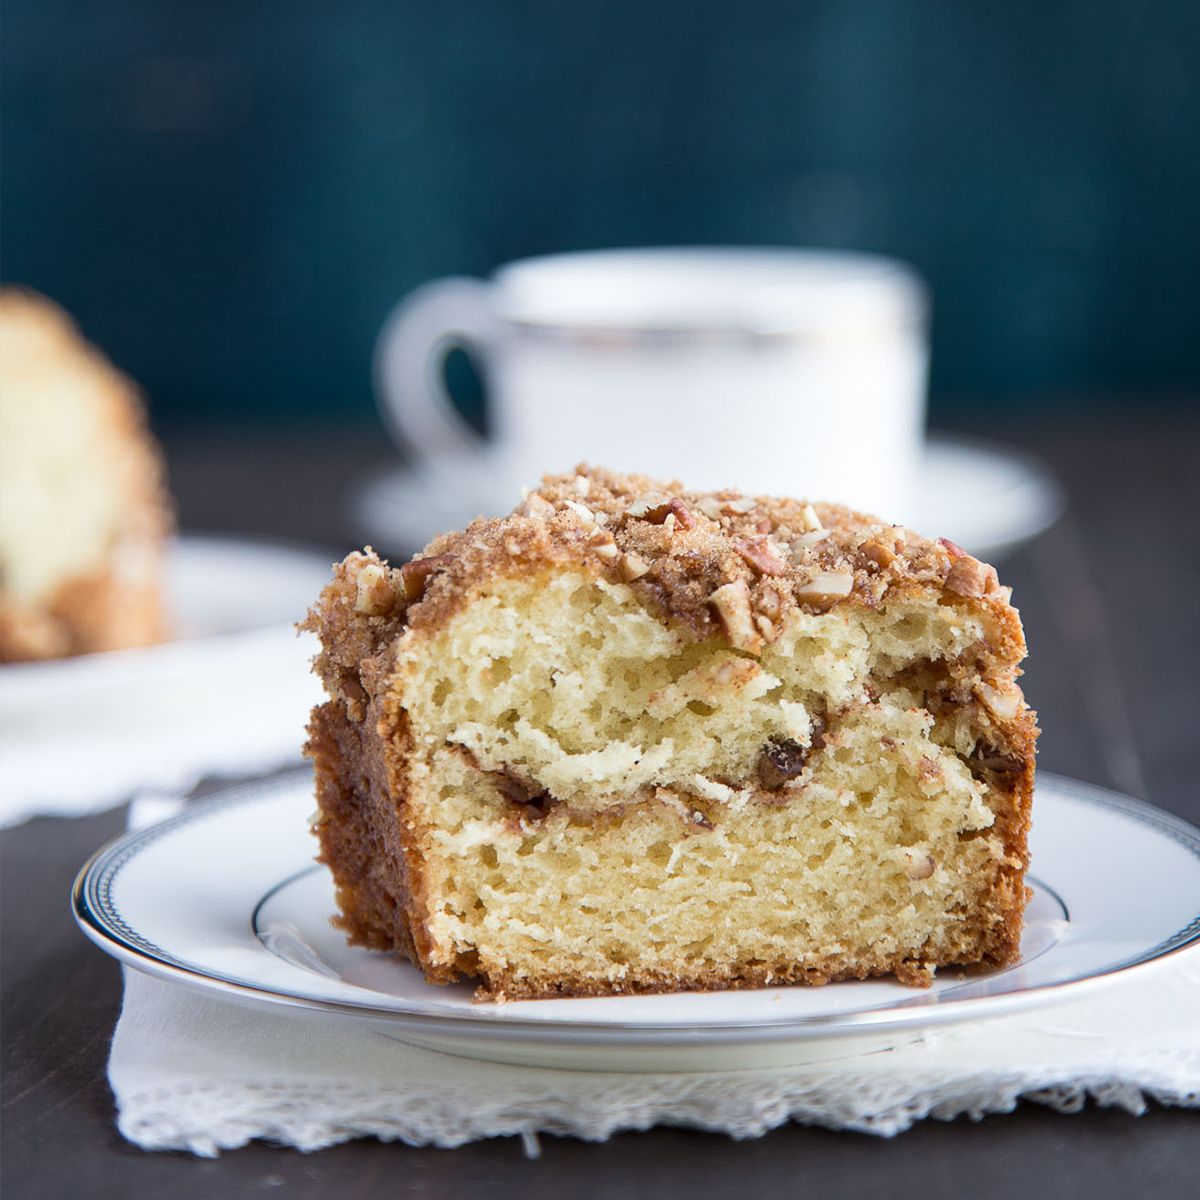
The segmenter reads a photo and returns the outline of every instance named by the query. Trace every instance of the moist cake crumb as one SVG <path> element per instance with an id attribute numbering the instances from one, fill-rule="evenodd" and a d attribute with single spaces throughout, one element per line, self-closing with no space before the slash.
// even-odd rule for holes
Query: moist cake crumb
<path id="1" fill-rule="evenodd" d="M 514 513 L 443 536 L 398 568 L 368 551 L 347 556 L 304 623 L 322 639 L 315 663 L 329 698 L 312 713 L 307 751 L 315 764 L 320 852 L 336 883 L 340 926 L 354 944 L 404 953 L 436 984 L 470 977 L 484 1000 L 772 986 L 888 975 L 925 986 L 938 966 L 998 967 L 1015 961 L 1022 926 L 1036 722 L 1016 683 L 1025 644 L 1018 616 L 994 570 L 946 540 L 934 540 L 835 505 L 715 492 L 582 466 L 527 493 Z"/>

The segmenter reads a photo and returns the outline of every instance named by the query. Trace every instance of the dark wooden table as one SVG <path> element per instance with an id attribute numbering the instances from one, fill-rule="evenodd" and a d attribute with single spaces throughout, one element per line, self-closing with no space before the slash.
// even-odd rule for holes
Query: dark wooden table
<path id="1" fill-rule="evenodd" d="M 74 820 L 38 819 L 3 833 L 0 959 L 3 1052 L 2 1177 L 6 1197 L 229 1197 L 271 1194 L 322 1197 L 572 1197 L 578 1198 L 820 1195 L 890 1197 L 1138 1197 L 1194 1197 L 1200 1177 L 1200 1119 L 1195 1111 L 1153 1107 L 1142 1117 L 1094 1107 L 1066 1116 L 1029 1104 L 978 1123 L 926 1121 L 892 1140 L 788 1125 L 750 1143 L 682 1129 L 623 1134 L 601 1145 L 543 1136 L 541 1160 L 526 1160 L 518 1139 L 499 1139 L 446 1151 L 361 1140 L 309 1155 L 258 1144 L 206 1161 L 181 1153 L 147 1154 L 120 1139 L 105 1075 L 107 1048 L 121 1000 L 119 967 L 78 934 L 67 907 L 73 873 L 93 849 L 124 828 L 125 811 Z M 1200 404 L 1128 404 L 1113 414 L 976 428 L 972 432 L 1035 450 L 1057 471 L 1070 499 L 1066 516 L 1049 532 L 999 563 L 1024 619 L 1032 653 L 1024 683 L 1043 725 L 1041 767 L 1134 793 L 1199 824 L 1200 642 Z M 342 504 L 346 489 L 364 468 L 394 458 L 382 431 L 363 427 L 168 435 L 166 442 L 184 527 L 250 533 L 319 545 L 339 555 L 358 542 Z"/>

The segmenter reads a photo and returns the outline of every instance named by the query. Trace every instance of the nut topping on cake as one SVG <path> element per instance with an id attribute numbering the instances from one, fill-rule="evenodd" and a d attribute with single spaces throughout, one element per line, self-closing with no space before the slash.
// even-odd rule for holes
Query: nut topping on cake
<path id="1" fill-rule="evenodd" d="M 1015 684 L 1010 683 L 995 687 L 985 682 L 980 682 L 974 689 L 975 694 L 982 700 L 984 705 L 998 718 L 1003 721 L 1012 721 L 1020 710 L 1022 699 L 1021 693 Z"/>
<path id="2" fill-rule="evenodd" d="M 411 605 L 423 598 L 430 579 L 434 574 L 450 565 L 453 560 L 453 555 L 444 554 L 412 559 L 400 567 L 402 585 L 406 599 Z"/>
<path id="3" fill-rule="evenodd" d="M 883 569 L 895 562 L 897 556 L 894 550 L 878 539 L 873 539 L 863 543 L 860 549 L 865 559 L 879 569 Z"/>
<path id="4" fill-rule="evenodd" d="M 595 525 L 596 521 L 595 515 L 591 509 L 579 502 L 568 499 L 563 501 L 567 509 L 574 513 L 580 521 L 586 526 Z"/>
<path id="5" fill-rule="evenodd" d="M 820 519 L 811 503 L 805 503 L 801 510 L 801 514 L 806 532 L 812 532 L 821 531 L 823 527 Z"/>
<path id="6" fill-rule="evenodd" d="M 776 544 L 769 536 L 761 536 L 748 541 L 737 541 L 735 546 L 739 554 L 754 570 L 763 575 L 781 575 L 787 572 L 789 565 Z"/>
<path id="7" fill-rule="evenodd" d="M 545 521 L 551 519 L 555 513 L 554 505 L 547 501 L 538 492 L 530 492 L 525 497 L 518 510 L 518 514 L 537 520 Z"/>
<path id="8" fill-rule="evenodd" d="M 988 589 L 989 572 L 994 575 L 993 569 L 969 555 L 963 555 L 955 560 L 946 578 L 945 585 L 947 589 L 965 597 L 976 598 L 983 596 Z"/>
<path id="9" fill-rule="evenodd" d="M 682 529 L 689 530 L 696 526 L 695 517 L 679 497 L 672 497 L 662 502 L 656 503 L 645 508 L 643 519 L 652 524 L 663 524 L 669 522 L 676 524 Z"/>
<path id="10" fill-rule="evenodd" d="M 816 604 L 827 604 L 849 596 L 853 588 L 854 578 L 853 572 L 848 570 L 824 571 L 797 589 L 797 598 L 805 602 Z"/>
<path id="11" fill-rule="evenodd" d="M 355 612 L 371 616 L 384 615 L 391 611 L 396 602 L 396 596 L 390 584 L 389 573 L 382 565 L 371 563 L 362 568 L 358 576 Z"/>
<path id="12" fill-rule="evenodd" d="M 721 514 L 731 516 L 744 515 L 753 511 L 757 506 L 756 500 L 749 497 L 735 497 L 727 499 L 723 499 L 718 502 Z"/>
<path id="13" fill-rule="evenodd" d="M 633 553 L 627 553 L 620 556 L 618 567 L 621 578 L 626 582 L 631 582 L 647 574 L 650 569 L 649 565 L 640 555 Z"/>
<path id="14" fill-rule="evenodd" d="M 762 649 L 763 639 L 755 627 L 751 608 L 749 590 L 745 582 L 740 580 L 721 586 L 710 594 L 709 603 L 715 612 L 724 630 L 729 643 L 736 648 L 757 654 Z"/>

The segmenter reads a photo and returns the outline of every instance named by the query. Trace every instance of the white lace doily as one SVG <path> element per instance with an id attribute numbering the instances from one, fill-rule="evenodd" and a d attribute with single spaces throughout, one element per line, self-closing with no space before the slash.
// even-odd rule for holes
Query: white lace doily
<path id="1" fill-rule="evenodd" d="M 616 1074 L 508 1066 L 454 1057 L 402 1044 L 386 1021 L 361 1021 L 302 1010 L 242 1007 L 127 970 L 124 1008 L 114 1038 L 109 1068 L 122 1134 L 146 1149 L 184 1149 L 207 1157 L 257 1138 L 311 1150 L 364 1135 L 446 1147 L 492 1136 L 521 1134 L 532 1151 L 541 1131 L 599 1141 L 619 1131 L 663 1124 L 721 1131 L 737 1138 L 755 1137 L 787 1121 L 893 1136 L 928 1116 L 943 1119 L 1011 1111 L 1022 1098 L 1071 1113 L 1090 1101 L 1141 1113 L 1147 1102 L 1200 1107 L 1200 951 L 1191 950 L 1131 973 L 1127 978 L 1042 1010 L 945 1028 L 888 1051 L 787 1069 L 701 1074 Z"/>

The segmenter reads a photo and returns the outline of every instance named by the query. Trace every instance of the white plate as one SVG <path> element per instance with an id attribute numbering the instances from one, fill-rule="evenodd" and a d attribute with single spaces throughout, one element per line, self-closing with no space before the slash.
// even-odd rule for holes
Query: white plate
<path id="1" fill-rule="evenodd" d="M 1065 507 L 1062 490 L 1050 469 L 1034 456 L 1004 446 L 935 434 L 927 440 L 913 514 L 882 514 L 900 520 L 924 535 L 946 537 L 987 561 L 1018 547 L 1051 525 Z M 362 540 L 385 552 L 409 555 L 424 546 L 434 535 L 459 529 L 480 515 L 493 516 L 512 511 L 512 497 L 495 498 L 488 487 L 489 477 L 476 463 L 446 464 L 437 483 L 411 468 L 389 468 L 358 483 L 348 501 Z"/>
<path id="2" fill-rule="evenodd" d="M 434 987 L 399 957 L 349 947 L 328 921 L 335 908 L 327 872 L 311 862 L 315 846 L 305 819 L 313 805 L 310 775 L 301 773 L 230 792 L 171 820 L 122 837 L 95 855 L 77 877 L 73 895 L 76 920 L 101 948 L 141 970 L 237 1000 L 269 1005 L 300 1006 L 384 1022 L 390 1035 L 416 1044 L 495 1061 L 619 1070 L 692 1070 L 775 1065 L 833 1057 L 895 1044 L 942 1023 L 999 1015 L 1069 997 L 1200 940 L 1200 832 L 1170 814 L 1099 788 L 1042 775 L 1035 800 L 1033 896 L 1019 965 L 983 977 L 945 971 L 928 990 L 880 981 L 700 994 L 474 1004 L 469 986 Z"/>
<path id="3" fill-rule="evenodd" d="M 273 769 L 298 759 L 306 713 L 321 693 L 307 666 L 314 647 L 296 636 L 294 626 L 333 575 L 328 557 L 271 543 L 185 535 L 172 546 L 167 565 L 168 609 L 175 637 L 158 645 L 93 654 L 49 662 L 8 664 L 0 668 L 0 824 L 8 825 L 38 813 L 75 814 L 118 802 L 139 788 L 190 788 L 203 774 L 230 775 Z"/>

